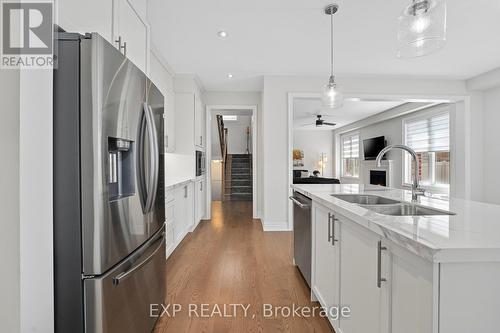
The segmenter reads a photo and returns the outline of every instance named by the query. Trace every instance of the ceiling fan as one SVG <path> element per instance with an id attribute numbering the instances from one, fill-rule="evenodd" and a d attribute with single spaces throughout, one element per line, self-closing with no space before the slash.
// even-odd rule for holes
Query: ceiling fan
<path id="1" fill-rule="evenodd" d="M 306 124 L 302 125 L 303 127 L 308 126 L 314 125 L 317 127 L 321 127 L 325 125 L 328 126 L 336 126 L 336 123 L 334 123 L 328 122 L 323 119 L 322 120 L 322 115 L 318 114 L 316 117 L 315 123 L 310 124 Z"/>

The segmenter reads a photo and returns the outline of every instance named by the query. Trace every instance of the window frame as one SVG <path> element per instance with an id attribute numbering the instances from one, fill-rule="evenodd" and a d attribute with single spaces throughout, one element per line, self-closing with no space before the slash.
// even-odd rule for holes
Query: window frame
<path id="1" fill-rule="evenodd" d="M 361 171 L 362 173 L 361 164 L 361 138 L 359 130 L 354 132 L 345 133 L 341 135 L 340 136 L 340 170 L 341 178 L 359 180 L 361 177 Z M 343 146 L 344 138 L 349 137 L 353 137 L 355 136 L 359 137 L 358 138 L 358 152 L 359 168 L 359 172 L 358 176 L 345 175 L 344 164 L 344 151 Z"/>
<path id="2" fill-rule="evenodd" d="M 452 132 L 451 126 L 452 126 L 451 110 L 448 108 L 444 109 L 440 108 L 438 109 L 432 110 L 425 112 L 425 111 L 416 115 L 412 115 L 402 118 L 402 141 L 404 145 L 407 145 L 406 138 L 406 123 L 409 122 L 422 120 L 441 115 L 448 114 L 449 118 L 449 128 L 448 126 L 450 143 L 449 144 L 450 164 L 450 168 L 449 172 L 450 176 L 450 184 L 446 185 L 435 185 L 437 184 L 430 185 L 420 184 L 420 187 L 425 190 L 429 190 L 435 194 L 443 194 L 450 195 L 451 191 L 451 172 L 452 150 L 451 136 Z M 407 170 L 407 153 L 402 152 L 401 157 L 402 164 L 401 165 L 401 187 L 410 189 L 412 186 L 412 184 L 407 182 L 406 176 Z M 433 170 L 434 173 L 433 177 L 435 177 L 435 170 Z"/>

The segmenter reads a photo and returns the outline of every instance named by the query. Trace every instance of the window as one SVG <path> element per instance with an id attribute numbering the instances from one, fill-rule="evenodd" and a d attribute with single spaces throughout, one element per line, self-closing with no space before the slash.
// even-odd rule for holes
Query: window
<path id="1" fill-rule="evenodd" d="M 237 121 L 238 119 L 237 115 L 223 115 L 223 120 L 226 121 Z"/>
<path id="2" fill-rule="evenodd" d="M 450 175 L 450 125 L 449 112 L 426 116 L 422 118 L 405 120 L 404 122 L 405 138 L 405 144 L 414 149 L 417 153 L 420 172 L 419 176 L 420 184 L 424 187 L 429 187 L 439 192 L 445 193 L 449 193 Z M 411 156 L 405 152 L 404 157 L 404 184 L 411 184 L 413 177 L 413 169 Z"/>
<path id="3" fill-rule="evenodd" d="M 353 177 L 358 178 L 360 173 L 359 143 L 359 134 L 342 136 L 342 177 Z"/>

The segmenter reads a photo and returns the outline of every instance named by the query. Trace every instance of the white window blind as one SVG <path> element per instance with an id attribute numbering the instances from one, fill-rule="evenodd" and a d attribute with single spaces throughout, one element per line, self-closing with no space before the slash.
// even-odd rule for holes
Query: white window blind
<path id="1" fill-rule="evenodd" d="M 356 135 L 352 135 L 343 137 L 342 142 L 342 157 L 343 159 L 352 158 L 359 158 L 359 136 L 357 133 Z"/>
<path id="2" fill-rule="evenodd" d="M 450 151 L 449 136 L 450 131 L 449 126 L 449 113 L 444 113 L 438 115 L 430 116 L 426 118 L 415 120 L 409 120 L 405 121 L 406 144 L 412 148 L 417 152 L 433 152 Z"/>

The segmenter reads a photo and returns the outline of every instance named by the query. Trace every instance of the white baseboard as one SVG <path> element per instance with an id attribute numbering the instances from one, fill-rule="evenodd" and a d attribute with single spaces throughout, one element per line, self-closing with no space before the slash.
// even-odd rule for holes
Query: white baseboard
<path id="1" fill-rule="evenodd" d="M 189 233 L 185 230 L 174 242 L 174 243 L 169 246 L 167 246 L 166 253 L 166 259 L 170 258 L 169 257 L 182 241 L 186 236 Z"/>
<path id="2" fill-rule="evenodd" d="M 288 221 L 266 221 L 262 218 L 260 218 L 264 232 L 281 231 L 291 231 L 291 230 L 288 225 Z"/>

